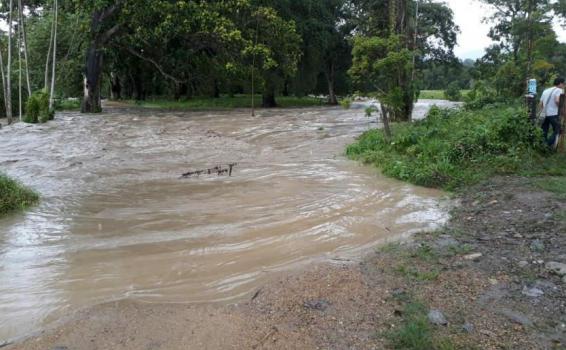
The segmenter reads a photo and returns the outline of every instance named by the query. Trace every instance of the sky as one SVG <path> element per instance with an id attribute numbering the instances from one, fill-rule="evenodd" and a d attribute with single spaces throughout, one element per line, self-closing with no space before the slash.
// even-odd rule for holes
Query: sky
<path id="1" fill-rule="evenodd" d="M 457 57 L 464 59 L 468 58 L 475 59 L 482 56 L 485 48 L 489 46 L 492 42 L 487 35 L 491 24 L 482 23 L 482 19 L 491 13 L 490 7 L 482 3 L 478 0 L 443 0 L 450 6 L 454 12 L 454 18 L 455 22 L 460 28 L 460 33 L 458 39 L 458 45 L 455 49 L 455 53 Z M 566 42 L 566 31 L 556 23 L 554 28 L 557 32 L 559 41 Z"/>

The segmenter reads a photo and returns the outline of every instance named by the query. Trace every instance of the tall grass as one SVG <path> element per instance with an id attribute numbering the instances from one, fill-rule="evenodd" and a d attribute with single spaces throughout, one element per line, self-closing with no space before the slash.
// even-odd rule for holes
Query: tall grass
<path id="1" fill-rule="evenodd" d="M 24 209 L 39 202 L 39 196 L 33 191 L 23 186 L 19 183 L 0 173 L 0 218 L 11 212 Z"/>
<path id="2" fill-rule="evenodd" d="M 387 140 L 381 130 L 372 130 L 365 133 L 353 144 L 348 147 L 346 152 L 349 157 L 379 166 L 385 175 L 420 185 L 454 190 L 477 182 L 497 173 L 516 173 L 536 164 L 543 149 L 539 130 L 530 124 L 525 112 L 519 107 L 506 106 L 470 111 L 433 108 L 426 119 L 415 123 L 394 125 L 392 140 Z"/>

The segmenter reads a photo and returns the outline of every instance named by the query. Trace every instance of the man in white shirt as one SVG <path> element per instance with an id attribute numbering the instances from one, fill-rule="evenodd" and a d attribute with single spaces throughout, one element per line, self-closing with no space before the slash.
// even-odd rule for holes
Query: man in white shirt
<path id="1" fill-rule="evenodd" d="M 557 78 L 554 82 L 554 87 L 546 89 L 541 96 L 540 105 L 543 114 L 545 118 L 542 127 L 545 141 L 552 147 L 555 147 L 558 141 L 561 130 L 559 111 L 560 95 L 564 93 L 565 82 L 565 78 Z M 549 140 L 548 136 L 548 132 L 551 125 L 553 129 L 553 134 Z"/>

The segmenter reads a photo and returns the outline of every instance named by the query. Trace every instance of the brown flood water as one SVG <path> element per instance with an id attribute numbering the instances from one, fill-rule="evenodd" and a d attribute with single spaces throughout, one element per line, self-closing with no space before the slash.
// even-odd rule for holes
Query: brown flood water
<path id="1" fill-rule="evenodd" d="M 29 211 L 0 220 L 0 342 L 34 332 L 74 310 L 107 301 L 127 298 L 150 302 L 204 302 L 233 301 L 258 287 L 273 272 L 327 258 L 355 257 L 363 250 L 385 239 L 394 239 L 415 231 L 436 227 L 446 221 L 448 205 L 442 192 L 412 186 L 382 177 L 373 169 L 347 160 L 343 155 L 344 147 L 369 126 L 362 109 L 307 109 L 262 111 L 253 119 L 247 111 L 196 113 L 166 112 L 117 109 L 99 116 L 82 116 L 70 113 L 58 114 L 57 121 L 44 125 L 14 125 L 0 130 L 0 169 L 37 190 L 42 196 L 41 204 Z M 197 178 L 178 179 L 183 172 L 238 162 L 232 176 L 203 175 Z"/>

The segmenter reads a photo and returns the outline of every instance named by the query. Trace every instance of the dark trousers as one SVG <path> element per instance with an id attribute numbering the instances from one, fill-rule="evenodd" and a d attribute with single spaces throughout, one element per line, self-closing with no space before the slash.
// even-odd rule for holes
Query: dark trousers
<path id="1" fill-rule="evenodd" d="M 561 131 L 560 119 L 559 116 L 547 116 L 544 120 L 542 127 L 544 138 L 545 141 L 551 146 L 553 146 L 557 137 L 560 135 Z M 551 125 L 553 129 L 553 133 L 549 140 L 548 135 L 548 133 Z"/>

